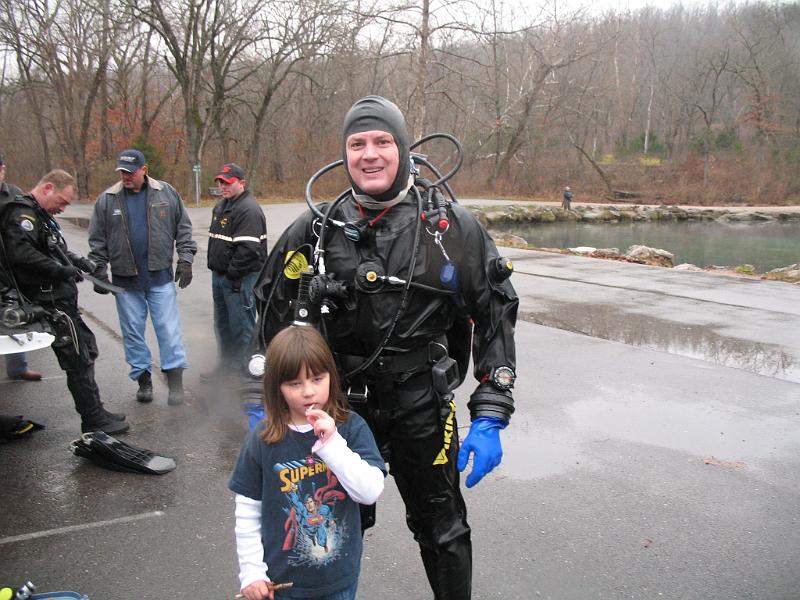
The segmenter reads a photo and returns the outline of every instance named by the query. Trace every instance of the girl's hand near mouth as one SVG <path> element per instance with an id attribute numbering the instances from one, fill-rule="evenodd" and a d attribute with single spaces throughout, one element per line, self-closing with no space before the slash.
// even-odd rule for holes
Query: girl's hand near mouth
<path id="1" fill-rule="evenodd" d="M 323 410 L 316 408 L 316 405 L 312 405 L 307 408 L 305 413 L 307 421 L 313 426 L 315 435 L 319 438 L 320 442 L 325 443 L 332 435 L 336 430 L 336 426 L 334 420 Z M 315 447 L 321 446 L 315 443 Z"/>

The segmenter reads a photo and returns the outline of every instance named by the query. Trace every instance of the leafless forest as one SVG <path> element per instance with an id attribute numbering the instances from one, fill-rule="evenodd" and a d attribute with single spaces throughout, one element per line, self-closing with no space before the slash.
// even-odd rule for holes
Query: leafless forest
<path id="1" fill-rule="evenodd" d="M 77 175 L 83 200 L 112 182 L 115 152 L 131 145 L 145 150 L 153 173 L 174 183 L 188 199 L 194 198 L 192 165 L 202 165 L 201 189 L 210 186 L 217 166 L 236 160 L 247 168 L 252 186 L 260 196 L 299 197 L 310 174 L 340 156 L 339 133 L 343 114 L 355 99 L 370 93 L 385 95 L 405 110 L 415 138 L 437 131 L 453 133 L 463 144 L 466 160 L 454 184 L 460 194 L 556 198 L 565 184 L 574 187 L 578 199 L 635 197 L 641 202 L 712 204 L 800 204 L 800 3 L 741 4 L 604 13 L 590 7 L 569 11 L 557 4 L 523 8 L 498 0 L 398 0 L 400 4 L 357 0 L 1 0 L 0 145 L 9 166 L 9 180 L 27 186 L 52 167 L 63 167 Z M 453 163 L 452 147 L 439 141 L 419 148 L 445 169 Z M 333 176 L 320 192 L 337 192 L 342 181 Z"/>

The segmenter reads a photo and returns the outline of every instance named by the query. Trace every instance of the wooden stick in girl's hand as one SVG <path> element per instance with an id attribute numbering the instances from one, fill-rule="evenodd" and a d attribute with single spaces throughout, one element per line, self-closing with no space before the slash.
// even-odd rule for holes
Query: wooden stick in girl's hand
<path id="1" fill-rule="evenodd" d="M 267 587 L 272 591 L 274 591 L 291 588 L 293 586 L 293 582 L 277 583 L 267 582 Z M 245 597 L 242 593 L 238 593 L 234 596 L 234 600 L 238 600 Z"/>

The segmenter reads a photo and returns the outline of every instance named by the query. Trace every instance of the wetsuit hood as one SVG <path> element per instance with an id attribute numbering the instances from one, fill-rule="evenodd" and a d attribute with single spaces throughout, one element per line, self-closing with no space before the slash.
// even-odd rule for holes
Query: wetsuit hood
<path id="1" fill-rule="evenodd" d="M 344 119 L 342 139 L 342 155 L 344 160 L 345 170 L 355 193 L 362 196 L 368 196 L 379 202 L 386 202 L 396 198 L 409 184 L 410 166 L 409 149 L 410 143 L 405 119 L 399 108 L 392 102 L 380 96 L 366 96 L 358 101 L 350 108 Z M 397 174 L 390 188 L 381 194 L 375 195 L 367 195 L 355 184 L 347 167 L 346 144 L 347 138 L 354 133 L 361 133 L 367 131 L 384 131 L 389 133 L 393 136 L 398 148 L 399 162 Z"/>

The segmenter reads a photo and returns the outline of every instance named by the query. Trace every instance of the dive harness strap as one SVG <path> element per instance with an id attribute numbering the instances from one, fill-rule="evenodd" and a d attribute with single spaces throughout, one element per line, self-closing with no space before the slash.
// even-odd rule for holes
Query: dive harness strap
<path id="1" fill-rule="evenodd" d="M 364 369 L 346 380 L 348 401 L 356 406 L 369 404 L 383 412 L 391 413 L 395 406 L 394 375 L 433 372 L 434 386 L 438 391 L 441 386 L 437 385 L 437 378 L 436 368 L 442 364 L 455 366 L 455 361 L 448 356 L 446 346 L 436 341 L 432 341 L 422 347 L 403 353 L 380 355 Z M 339 353 L 334 353 L 337 364 L 342 371 L 356 371 L 367 359 L 366 357 Z M 369 393 L 374 391 L 374 397 Z"/>
<path id="2" fill-rule="evenodd" d="M 431 359 L 431 352 L 427 344 L 421 348 L 403 353 L 387 355 L 379 355 L 363 372 L 367 374 L 377 373 L 392 374 L 421 370 L 426 364 L 430 369 Z M 350 371 L 359 367 L 366 361 L 367 357 L 337 353 L 333 353 L 337 363 L 344 371 Z"/>
<path id="3" fill-rule="evenodd" d="M 70 449 L 75 455 L 90 459 L 97 464 L 105 468 L 118 471 L 161 475 L 169 472 L 176 468 L 176 464 L 173 459 L 155 454 L 154 452 L 125 443 L 101 431 L 87 432 L 78 439 L 70 443 Z"/>

